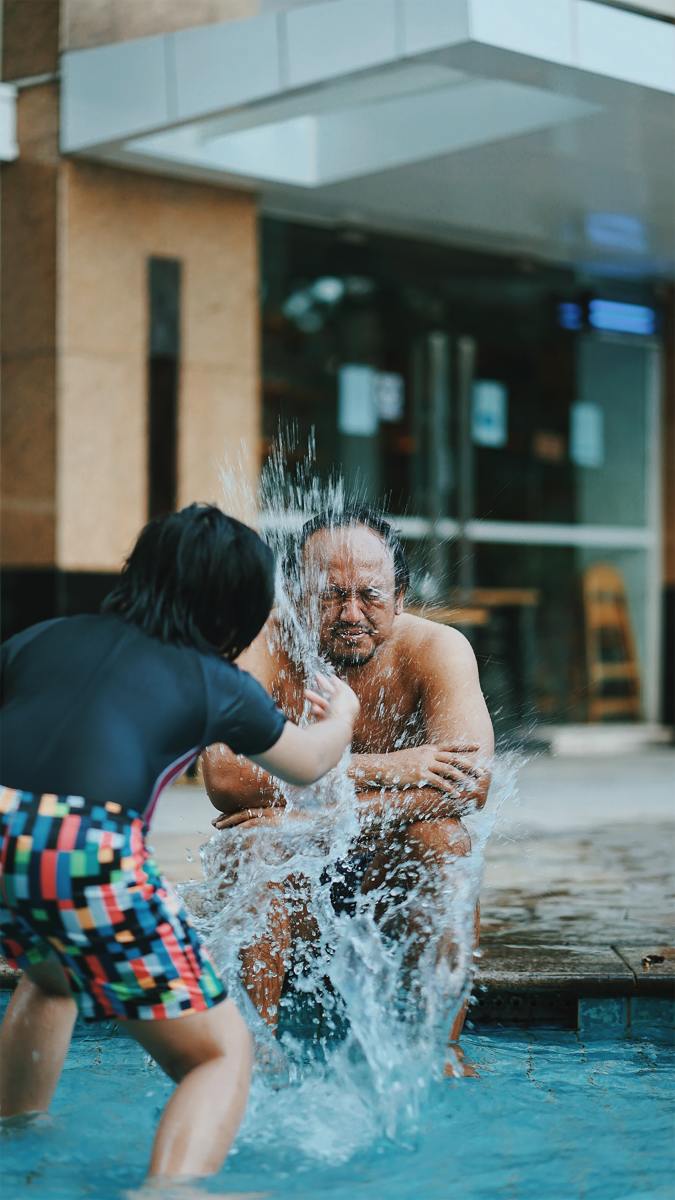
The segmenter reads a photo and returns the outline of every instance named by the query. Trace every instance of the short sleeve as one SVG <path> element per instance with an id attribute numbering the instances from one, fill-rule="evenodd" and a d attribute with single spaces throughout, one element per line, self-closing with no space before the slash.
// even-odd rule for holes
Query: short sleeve
<path id="1" fill-rule="evenodd" d="M 35 624 L 21 631 L 2 643 L 0 647 L 0 703 L 4 704 L 8 685 L 6 679 L 19 652 L 43 632 L 68 619 L 66 618 L 55 618 Z"/>
<path id="2" fill-rule="evenodd" d="M 224 742 L 236 753 L 250 756 L 262 753 L 278 742 L 286 722 L 285 716 L 259 682 L 246 672 L 228 664 L 223 664 L 226 668 L 218 688 L 212 675 L 209 690 L 209 710 L 205 743 Z"/>

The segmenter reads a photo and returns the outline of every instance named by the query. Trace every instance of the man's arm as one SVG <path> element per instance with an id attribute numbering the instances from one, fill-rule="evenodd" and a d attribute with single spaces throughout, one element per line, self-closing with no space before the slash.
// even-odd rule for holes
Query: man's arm
<path id="1" fill-rule="evenodd" d="M 429 794 L 420 797 L 418 790 L 435 790 L 439 816 L 459 816 L 468 808 L 483 807 L 491 781 L 488 768 L 494 752 L 494 740 L 491 722 L 480 687 L 475 656 L 468 641 L 457 630 L 434 624 L 425 634 L 415 652 L 419 675 L 425 743 L 421 746 L 379 755 L 352 755 L 350 774 L 355 782 L 364 812 L 369 811 L 375 821 L 381 804 L 399 810 L 403 820 L 422 819 L 431 815 Z M 417 799 L 406 795 L 406 790 L 415 788 Z M 378 803 L 373 788 L 383 789 Z M 413 815 L 418 807 L 421 815 Z"/>
<path id="2" fill-rule="evenodd" d="M 367 835 L 369 831 L 378 833 L 389 827 L 402 827 L 419 821 L 438 820 L 461 817 L 466 808 L 466 803 L 461 806 L 456 797 L 442 794 L 430 787 L 405 790 L 398 788 L 373 788 L 357 793 L 357 813 L 362 832 Z"/>
<path id="3" fill-rule="evenodd" d="M 283 805 L 284 799 L 276 780 L 262 768 L 256 766 L 243 756 L 235 755 L 225 744 L 216 744 L 203 751 L 201 761 L 205 787 L 212 805 L 222 813 L 230 815 L 243 809 L 269 807 Z"/>

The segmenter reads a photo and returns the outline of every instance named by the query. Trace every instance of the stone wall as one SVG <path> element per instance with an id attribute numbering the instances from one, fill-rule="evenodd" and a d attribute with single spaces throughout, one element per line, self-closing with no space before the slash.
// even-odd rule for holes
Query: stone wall
<path id="1" fill-rule="evenodd" d="M 258 288 L 256 207 L 253 197 L 204 184 L 166 179 L 61 158 L 58 151 L 59 101 L 57 72 L 59 51 L 169 31 L 186 26 L 249 16 L 257 10 L 257 0 L 60 0 L 4 0 L 1 11 L 3 79 L 20 81 L 18 100 L 19 159 L 3 165 L 1 242 L 2 330 L 2 563 L 28 577 L 19 584 L 6 572 L 7 587 L 17 586 L 15 609 L 34 570 L 61 573 L 115 572 L 147 513 L 147 263 L 152 256 L 177 258 L 182 263 L 182 315 L 178 429 L 178 503 L 220 498 L 219 467 L 224 455 L 244 442 L 251 480 L 257 471 L 260 415 L 258 397 Z"/>
<path id="2" fill-rule="evenodd" d="M 81 49 L 148 36 L 173 32 L 184 28 L 236 19 L 244 19 L 258 12 L 258 0 L 61 0 L 60 43 L 63 50 Z"/>
<path id="3" fill-rule="evenodd" d="M 20 92 L 17 109 L 20 158 L 2 166 L 2 219 L 0 223 L 0 327 L 2 415 L 0 454 L 2 522 L 0 548 L 3 563 L 42 566 L 54 563 L 56 540 L 56 330 L 57 224 L 59 162 L 58 153 L 58 100 L 56 84 L 48 83 Z"/>
<path id="4" fill-rule="evenodd" d="M 178 437 L 178 503 L 220 499 L 219 467 L 228 450 L 246 442 L 252 477 L 256 471 L 259 430 L 258 383 L 258 299 L 255 204 L 251 197 L 211 186 L 122 171 L 96 164 L 64 163 L 61 198 L 59 311 L 60 328 L 58 444 L 58 564 L 69 570 L 107 570 L 117 565 L 147 515 L 147 263 L 150 256 L 176 258 L 182 263 L 182 313 Z"/>

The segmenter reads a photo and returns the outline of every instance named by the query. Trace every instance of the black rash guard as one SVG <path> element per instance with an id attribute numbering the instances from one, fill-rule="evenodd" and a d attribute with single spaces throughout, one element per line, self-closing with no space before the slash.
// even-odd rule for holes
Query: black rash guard
<path id="1" fill-rule="evenodd" d="M 2 682 L 0 721 L 0 780 L 4 786 L 25 791 L 77 795 L 96 803 L 115 802 L 149 820 L 161 789 L 188 766 L 203 747 L 223 741 L 235 752 L 253 756 L 270 748 L 280 737 L 286 719 L 260 684 L 245 672 L 222 659 L 190 647 L 164 643 L 112 614 L 59 618 L 38 624 L 8 640 L 1 650 Z"/>

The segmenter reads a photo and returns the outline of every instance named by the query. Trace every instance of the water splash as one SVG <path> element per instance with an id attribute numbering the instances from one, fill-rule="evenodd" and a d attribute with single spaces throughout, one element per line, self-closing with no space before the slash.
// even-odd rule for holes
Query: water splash
<path id="1" fill-rule="evenodd" d="M 230 830 L 215 834 L 201 850 L 202 881 L 183 885 L 183 897 L 256 1037 L 257 1071 L 240 1143 L 284 1145 L 291 1159 L 297 1153 L 328 1162 L 341 1162 L 383 1138 L 404 1141 L 414 1138 L 425 1097 L 448 1063 L 459 1074 L 459 1064 L 448 1044 L 449 1030 L 470 996 L 474 969 L 474 915 L 483 873 L 485 847 L 503 798 L 513 791 L 516 757 L 502 756 L 494 769 L 489 804 L 464 820 L 471 838 L 471 854 L 448 860 L 439 873 L 416 872 L 400 852 L 370 890 L 362 894 L 356 881 L 350 894 L 349 872 L 364 867 L 352 860 L 359 826 L 356 800 L 345 759 L 313 788 L 282 787 L 287 812 L 302 812 L 306 818 L 252 831 Z M 321 660 L 318 640 L 320 579 L 305 589 L 301 606 L 297 575 L 290 568 L 294 533 L 321 509 L 338 517 L 361 498 L 347 494 L 340 477 L 321 484 L 315 471 L 313 445 L 292 472 L 288 466 L 294 450 L 292 438 L 278 440 L 263 473 L 257 497 L 242 484 L 242 470 L 236 466 L 222 475 L 227 510 L 263 513 L 259 525 L 278 562 L 276 617 L 280 640 L 292 664 L 307 682 L 330 666 Z M 267 939 L 286 973 L 286 987 L 279 1004 L 279 1033 L 276 1038 L 257 1012 L 240 983 L 240 951 Z M 269 962 L 262 951 L 251 967 L 264 991 Z M 313 934 L 309 942 L 292 936 L 299 923 Z"/>

